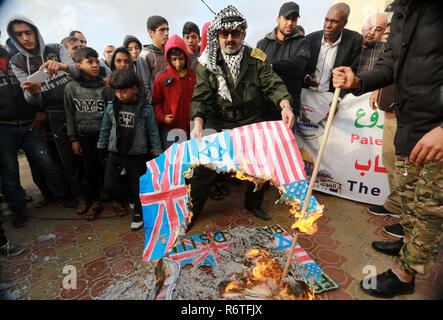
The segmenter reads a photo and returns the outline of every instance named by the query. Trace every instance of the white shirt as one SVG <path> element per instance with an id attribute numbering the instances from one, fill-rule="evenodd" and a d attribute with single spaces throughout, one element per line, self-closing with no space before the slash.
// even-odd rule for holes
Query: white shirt
<path id="1" fill-rule="evenodd" d="M 316 80 L 320 83 L 318 87 L 310 87 L 311 90 L 322 92 L 329 91 L 330 79 L 334 65 L 337 53 L 338 46 L 341 42 L 342 34 L 341 34 L 337 41 L 332 45 L 326 42 L 323 35 L 322 39 L 321 46 L 315 72 Z"/>

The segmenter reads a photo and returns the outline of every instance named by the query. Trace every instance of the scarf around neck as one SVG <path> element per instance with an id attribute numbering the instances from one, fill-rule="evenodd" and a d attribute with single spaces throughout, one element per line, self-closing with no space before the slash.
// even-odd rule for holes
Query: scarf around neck
<path id="1" fill-rule="evenodd" d="M 247 27 L 247 22 L 243 15 L 234 6 L 229 5 L 218 13 L 209 26 L 207 32 L 207 45 L 205 49 L 198 60 L 206 68 L 215 75 L 219 83 L 218 94 L 223 98 L 231 102 L 232 100 L 225 78 L 221 69 L 217 64 L 217 56 L 219 47 L 218 36 L 218 32 L 223 29 L 234 29 L 241 25 L 246 29 Z M 241 58 L 239 60 L 238 64 L 232 61 L 229 58 L 224 60 L 228 63 L 232 75 L 235 82 L 238 75 L 235 69 L 236 65 L 240 66 Z M 235 68 L 231 69 L 231 64 Z M 239 73 L 239 66 L 238 71 Z"/>
<path id="2" fill-rule="evenodd" d="M 240 72 L 241 62 L 243 58 L 244 46 L 242 45 L 241 49 L 236 54 L 230 55 L 222 51 L 222 55 L 228 66 L 235 84 L 237 83 L 238 77 Z"/>

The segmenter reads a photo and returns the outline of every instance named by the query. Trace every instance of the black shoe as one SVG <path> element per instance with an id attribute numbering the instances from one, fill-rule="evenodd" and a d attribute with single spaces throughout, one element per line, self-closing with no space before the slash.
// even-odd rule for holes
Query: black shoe
<path id="1" fill-rule="evenodd" d="M 270 220 L 271 218 L 263 209 L 259 208 L 255 209 L 246 209 L 248 210 L 252 212 L 253 212 L 254 216 L 255 216 L 260 219 L 265 220 Z"/>
<path id="2" fill-rule="evenodd" d="M 13 227 L 15 228 L 19 228 L 24 226 L 28 218 L 26 209 L 23 209 L 22 211 L 14 213 L 14 215 L 11 222 Z"/>
<path id="3" fill-rule="evenodd" d="M 372 247 L 377 251 L 388 255 L 395 256 L 399 255 L 399 253 L 404 244 L 403 239 L 399 239 L 401 240 L 390 242 L 378 241 L 372 242 Z"/>
<path id="4" fill-rule="evenodd" d="M 364 279 L 360 282 L 360 286 L 363 291 L 369 295 L 381 298 L 389 298 L 394 297 L 398 295 L 409 294 L 413 294 L 415 287 L 415 278 L 409 283 L 403 283 L 390 269 L 383 273 L 378 275 L 367 283 Z M 371 288 L 372 281 L 375 281 L 375 289 Z"/>
<path id="5" fill-rule="evenodd" d="M 400 215 L 398 214 L 392 213 L 383 207 L 383 206 L 376 205 L 369 208 L 368 207 L 368 212 L 370 212 L 372 214 L 379 216 L 384 216 L 389 215 L 393 217 L 400 218 Z"/>
<path id="6" fill-rule="evenodd" d="M 397 224 L 395 224 L 384 227 L 383 229 L 386 233 L 395 237 L 402 238 L 404 237 L 404 230 L 401 224 L 399 223 Z"/>
<path id="7" fill-rule="evenodd" d="M 0 247 L 0 256 L 4 256 L 9 257 L 17 256 L 21 254 L 25 251 L 25 248 L 23 246 L 12 244 L 11 242 L 7 242 L 7 243 L 1 246 Z"/>

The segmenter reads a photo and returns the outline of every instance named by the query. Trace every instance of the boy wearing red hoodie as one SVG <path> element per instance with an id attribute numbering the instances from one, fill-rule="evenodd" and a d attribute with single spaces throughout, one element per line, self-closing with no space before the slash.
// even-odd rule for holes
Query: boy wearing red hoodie
<path id="1" fill-rule="evenodd" d="M 167 42 L 165 48 L 165 54 L 168 65 L 168 68 L 158 73 L 154 82 L 152 97 L 156 118 L 159 123 L 162 142 L 164 150 L 171 146 L 176 140 L 183 141 L 181 138 L 186 139 L 189 133 L 191 103 L 196 77 L 195 72 L 191 71 L 191 61 L 184 40 L 175 34 Z M 175 130 L 169 134 L 174 128 Z M 168 140 L 168 133 L 170 137 Z"/>

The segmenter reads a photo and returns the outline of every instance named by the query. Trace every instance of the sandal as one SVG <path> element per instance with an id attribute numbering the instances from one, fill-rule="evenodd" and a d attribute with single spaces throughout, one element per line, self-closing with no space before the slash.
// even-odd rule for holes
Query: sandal
<path id="1" fill-rule="evenodd" d="M 90 221 L 95 220 L 99 215 L 102 210 L 103 212 L 103 207 L 100 202 L 94 202 L 89 209 L 89 210 L 86 215 L 85 218 Z"/>
<path id="2" fill-rule="evenodd" d="M 121 203 L 114 201 L 116 202 L 112 202 L 112 205 L 118 216 L 122 217 L 128 215 L 129 213 L 129 212 Z"/>
<path id="3" fill-rule="evenodd" d="M 35 208 L 40 209 L 48 205 L 52 202 L 52 200 L 44 198 L 44 199 L 36 204 Z"/>

